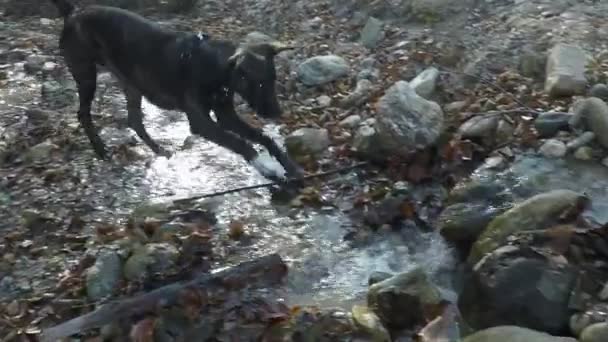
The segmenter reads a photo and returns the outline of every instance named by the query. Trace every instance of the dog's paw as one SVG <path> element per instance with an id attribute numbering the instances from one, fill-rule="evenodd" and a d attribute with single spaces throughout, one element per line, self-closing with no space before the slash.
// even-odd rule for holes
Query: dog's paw
<path id="1" fill-rule="evenodd" d="M 272 158 L 265 158 L 261 155 L 257 155 L 250 163 L 262 176 L 272 181 L 278 182 L 282 182 L 287 180 L 286 172 L 283 169 L 279 163 L 274 163 L 277 165 L 271 165 Z"/>
<path id="2" fill-rule="evenodd" d="M 111 155 L 108 149 L 104 146 L 99 146 L 101 147 L 94 147 L 95 154 L 97 158 L 98 159 L 102 161 L 106 161 L 106 162 L 111 160 Z"/>
<path id="3" fill-rule="evenodd" d="M 166 157 L 164 158 L 170 159 L 173 155 L 174 154 L 173 152 L 163 148 L 160 148 L 156 153 L 157 156 Z"/>

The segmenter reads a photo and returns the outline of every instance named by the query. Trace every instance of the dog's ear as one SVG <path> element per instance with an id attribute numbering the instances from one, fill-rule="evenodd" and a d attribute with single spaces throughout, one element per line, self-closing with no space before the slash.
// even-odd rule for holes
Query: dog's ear
<path id="1" fill-rule="evenodd" d="M 279 42 L 271 42 L 273 43 L 268 43 L 272 52 L 272 55 L 276 55 L 284 51 L 297 49 L 297 47 L 293 45 L 290 45 Z"/>
<path id="2" fill-rule="evenodd" d="M 298 48 L 295 46 L 289 45 L 279 42 L 267 42 L 263 43 L 260 43 L 248 46 L 247 49 L 253 53 L 268 57 L 273 57 L 282 52 L 288 50 L 292 50 Z"/>
<path id="3" fill-rule="evenodd" d="M 246 47 L 239 47 L 233 55 L 228 58 L 228 63 L 229 67 L 234 69 L 238 68 L 242 65 L 249 65 L 252 61 L 257 60 L 260 62 L 265 62 L 265 57 L 255 50 L 254 50 L 249 47 L 245 46 Z"/>
<path id="4" fill-rule="evenodd" d="M 239 47 L 237 49 L 233 55 L 228 58 L 228 63 L 229 67 L 233 69 L 237 67 L 242 62 L 245 55 L 245 52 L 243 48 Z"/>

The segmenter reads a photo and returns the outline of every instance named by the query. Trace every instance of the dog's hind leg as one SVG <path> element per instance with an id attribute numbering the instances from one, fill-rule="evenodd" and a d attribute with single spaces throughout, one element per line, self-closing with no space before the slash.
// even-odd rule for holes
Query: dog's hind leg
<path id="1" fill-rule="evenodd" d="M 160 146 L 157 142 L 152 139 L 145 128 L 143 121 L 143 112 L 141 108 L 142 101 L 142 97 L 141 93 L 132 87 L 126 86 L 125 89 L 125 94 L 127 102 L 128 120 L 128 124 L 131 129 L 133 129 L 140 138 L 155 154 L 167 157 L 168 159 L 171 155 L 171 153 Z"/>
<path id="2" fill-rule="evenodd" d="M 77 62 L 66 58 L 68 67 L 77 85 L 79 100 L 78 119 L 90 142 L 98 158 L 104 160 L 108 160 L 107 150 L 105 145 L 99 136 L 93 122 L 91 114 L 91 108 L 95 95 L 96 90 L 97 72 L 96 65 L 92 62 Z"/>

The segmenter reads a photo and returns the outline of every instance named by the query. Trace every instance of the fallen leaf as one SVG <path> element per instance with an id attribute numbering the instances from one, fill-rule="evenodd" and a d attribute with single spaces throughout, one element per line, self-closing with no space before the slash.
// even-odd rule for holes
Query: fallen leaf
<path id="1" fill-rule="evenodd" d="M 133 326 L 130 332 L 129 336 L 133 342 L 154 342 L 154 330 L 158 322 L 157 318 L 148 318 L 141 320 Z"/>
<path id="2" fill-rule="evenodd" d="M 235 220 L 229 223 L 229 232 L 228 234 L 231 239 L 236 240 L 240 239 L 245 233 L 245 225 L 243 221 L 239 220 Z"/>

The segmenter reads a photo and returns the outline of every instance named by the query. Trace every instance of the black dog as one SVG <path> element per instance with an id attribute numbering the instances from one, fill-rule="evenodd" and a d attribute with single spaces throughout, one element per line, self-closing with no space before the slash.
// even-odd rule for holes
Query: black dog
<path id="1" fill-rule="evenodd" d="M 205 36 L 168 30 L 134 13 L 114 7 L 94 6 L 78 9 L 67 0 L 52 0 L 65 20 L 59 43 L 61 53 L 77 85 L 79 97 L 78 118 L 98 157 L 107 160 L 106 148 L 93 124 L 90 112 L 96 89 L 98 65 L 107 68 L 122 84 L 126 96 L 129 125 L 137 134 L 157 155 L 170 155 L 151 138 L 144 127 L 141 106 L 142 96 L 162 109 L 183 111 L 187 114 L 191 133 L 199 135 L 242 156 L 267 178 L 278 179 L 301 176 L 303 171 L 272 139 L 239 118 L 234 107 L 233 96 L 236 91 L 262 117 L 275 119 L 281 116 L 281 110 L 275 92 L 276 71 L 273 57 L 280 52 L 292 48 L 281 44 L 266 43 L 244 46 L 238 46 L 232 42 L 212 39 Z M 263 145 L 281 164 L 288 174 L 282 175 L 264 166 L 256 151 L 248 140 Z M 216 114 L 217 122 L 210 117 L 210 110 Z"/>

